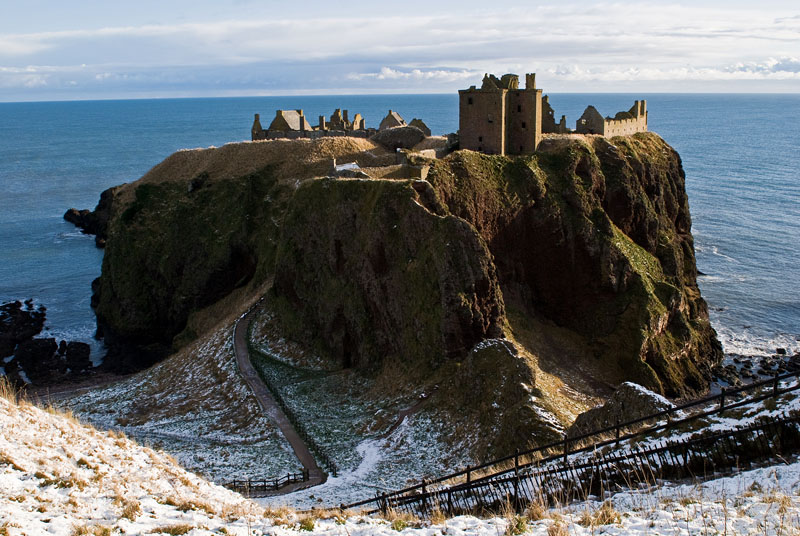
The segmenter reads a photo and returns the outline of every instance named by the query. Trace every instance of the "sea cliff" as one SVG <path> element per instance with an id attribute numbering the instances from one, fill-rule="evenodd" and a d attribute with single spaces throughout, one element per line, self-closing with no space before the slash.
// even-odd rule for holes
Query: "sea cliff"
<path id="1" fill-rule="evenodd" d="M 204 333 L 192 316 L 201 309 L 231 296 L 268 292 L 285 334 L 324 355 L 334 364 L 373 375 L 402 373 L 402 382 L 434 383 L 441 388 L 437 404 L 468 425 L 498 426 L 509 445 L 486 442 L 482 453 L 500 453 L 537 430 L 545 437 L 559 432 L 559 423 L 542 425 L 541 406 L 565 425 L 594 398 L 629 380 L 672 397 L 692 396 L 707 389 L 711 369 L 723 356 L 698 287 L 685 178 L 679 155 L 656 134 L 644 133 L 624 138 L 557 136 L 546 138 L 537 154 L 517 157 L 490 156 L 462 149 L 438 160 L 410 154 L 408 163 L 428 170 L 426 179 L 325 179 L 331 160 L 355 161 L 368 170 L 392 163 L 394 156 L 366 139 L 280 140 L 227 145 L 223 148 L 177 152 L 137 181 L 104 193 L 106 252 L 95 298 L 98 322 L 113 349 L 107 366 L 123 369 L 142 368 Z M 559 396 L 576 403 L 559 404 Z"/>

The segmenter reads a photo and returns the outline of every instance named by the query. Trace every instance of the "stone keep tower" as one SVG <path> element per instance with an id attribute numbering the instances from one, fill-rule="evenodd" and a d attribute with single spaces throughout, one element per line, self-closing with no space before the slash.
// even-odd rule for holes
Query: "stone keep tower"
<path id="1" fill-rule="evenodd" d="M 468 89 L 459 91 L 459 139 L 461 148 L 492 154 L 522 154 L 535 152 L 542 137 L 542 91 L 535 88 L 535 74 L 526 74 L 526 87 L 520 90 L 518 75 L 505 74 L 499 79 L 493 75 L 486 74 L 480 89 L 473 86 Z"/>

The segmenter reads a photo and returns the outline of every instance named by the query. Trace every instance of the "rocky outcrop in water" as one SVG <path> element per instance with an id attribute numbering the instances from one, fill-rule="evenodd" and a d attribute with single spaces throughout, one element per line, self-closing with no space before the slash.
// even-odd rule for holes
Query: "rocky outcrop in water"
<path id="1" fill-rule="evenodd" d="M 594 368 L 611 385 L 631 380 L 670 396 L 690 396 L 706 390 L 712 369 L 723 353 L 708 319 L 707 309 L 698 289 L 685 177 L 678 154 L 658 136 L 651 133 L 610 140 L 602 137 L 555 137 L 545 140 L 539 153 L 529 157 L 506 158 L 462 151 L 432 163 L 428 179 L 450 212 L 475 225 L 493 254 L 505 300 L 530 315 L 538 315 L 581 336 L 597 362 L 575 364 Z M 568 367 L 569 355 L 559 359 Z"/>
<path id="2" fill-rule="evenodd" d="M 95 235 L 95 240 L 97 248 L 104 248 L 107 235 L 107 230 L 108 222 L 111 212 L 115 192 L 117 187 L 106 189 L 101 194 L 100 200 L 93 212 L 86 209 L 79 210 L 74 208 L 68 209 L 63 217 L 67 222 L 71 223 L 82 230 L 85 234 Z"/>
<path id="3" fill-rule="evenodd" d="M 46 316 L 46 310 L 44 306 L 35 307 L 31 299 L 24 303 L 20 301 L 9 302 L 0 305 L 0 359 L 12 356 L 19 343 L 31 339 L 42 331 Z"/>
<path id="4" fill-rule="evenodd" d="M 62 341 L 58 345 L 55 338 L 34 338 L 43 330 L 46 317 L 46 308 L 42 305 L 35 307 L 31 299 L 23 303 L 19 301 L 11 302 L 0 305 L 0 356 L 6 376 L 14 383 L 21 386 L 29 382 L 35 386 L 49 385 L 77 378 L 92 371 L 93 366 L 90 360 L 90 347 L 87 343 Z"/>

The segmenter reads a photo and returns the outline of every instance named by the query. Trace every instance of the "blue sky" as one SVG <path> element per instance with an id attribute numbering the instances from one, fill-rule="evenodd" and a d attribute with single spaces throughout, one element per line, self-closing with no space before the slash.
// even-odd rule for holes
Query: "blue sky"
<path id="1" fill-rule="evenodd" d="M 70 99 L 343 93 L 448 92 L 480 82 L 484 72 L 536 72 L 539 85 L 549 92 L 666 91 L 800 92 L 800 3 L 796 1 L 592 2 L 446 1 L 362 2 L 245 0 L 221 1 L 194 0 L 118 2 L 102 1 L 0 0 L 0 101 Z"/>

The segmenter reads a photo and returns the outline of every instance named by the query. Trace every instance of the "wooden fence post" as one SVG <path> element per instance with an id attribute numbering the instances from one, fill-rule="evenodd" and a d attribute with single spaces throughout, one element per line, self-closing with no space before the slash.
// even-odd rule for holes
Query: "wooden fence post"
<path id="1" fill-rule="evenodd" d="M 720 410 L 724 409 L 725 405 L 726 388 L 724 386 L 721 390 L 720 399 L 720 403 L 719 408 Z"/>
<path id="2" fill-rule="evenodd" d="M 422 486 L 422 500 L 421 509 L 424 516 L 427 511 L 427 493 L 426 480 L 424 477 L 421 482 Z"/>
<path id="3" fill-rule="evenodd" d="M 778 379 L 779 375 L 777 371 L 776 371 L 774 375 L 773 384 L 773 397 L 777 397 L 778 389 Z"/>
<path id="4" fill-rule="evenodd" d="M 514 496 L 516 502 L 519 497 L 519 448 L 515 449 L 514 466 Z"/>
<path id="5" fill-rule="evenodd" d="M 380 508 L 383 516 L 387 516 L 388 514 L 388 502 L 387 495 L 384 491 L 381 496 L 380 504 Z"/>

